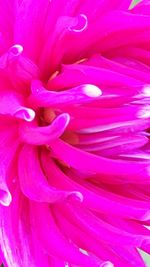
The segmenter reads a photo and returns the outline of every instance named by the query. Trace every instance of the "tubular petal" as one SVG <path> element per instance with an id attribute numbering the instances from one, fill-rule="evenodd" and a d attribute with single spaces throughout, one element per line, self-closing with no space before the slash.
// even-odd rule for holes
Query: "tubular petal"
<path id="1" fill-rule="evenodd" d="M 49 80 L 48 84 L 48 88 L 62 89 L 67 87 L 72 87 L 83 84 L 93 84 L 101 87 L 104 86 L 123 86 L 128 87 L 128 86 L 132 88 L 132 86 L 141 86 L 145 84 L 141 81 L 123 74 L 118 73 L 114 71 L 108 69 L 95 67 L 90 67 L 86 65 L 73 64 L 71 65 L 63 65 L 62 72 L 55 78 L 51 80 Z"/>
<path id="2" fill-rule="evenodd" d="M 20 185 L 21 189 L 24 194 L 25 195 L 31 199 L 38 202 L 45 202 L 54 203 L 58 201 L 62 201 L 66 199 L 77 198 L 81 199 L 82 201 L 82 195 L 78 192 L 73 191 L 71 192 L 57 190 L 56 188 L 52 187 L 51 187 L 43 173 L 39 164 L 38 156 L 38 152 L 36 148 L 28 145 L 25 145 L 20 153 L 19 160 L 19 175 Z"/>
<path id="3" fill-rule="evenodd" d="M 141 218 L 146 221 L 150 217 L 150 213 L 149 206 L 147 202 L 140 201 L 117 195 L 102 189 L 103 188 L 98 188 L 98 191 L 94 192 L 90 187 L 88 188 L 86 183 L 77 182 L 63 173 L 50 158 L 43 154 L 42 160 L 43 166 L 47 174 L 51 184 L 56 186 L 59 188 L 64 190 L 77 191 L 81 192 L 84 198 L 83 201 L 86 207 L 101 213 L 106 213 L 107 215 L 108 209 L 110 214 L 115 214 L 120 217 L 129 218 L 139 219 Z M 52 179 L 53 176 L 56 179 Z"/>
<path id="4" fill-rule="evenodd" d="M 53 32 L 48 37 L 42 51 L 39 64 L 40 68 L 45 71 L 46 74 L 48 69 L 52 73 L 57 70 L 57 68 L 61 62 L 66 51 L 68 50 L 68 45 L 70 48 L 70 42 L 66 42 L 68 41 L 70 34 L 71 36 L 73 35 L 74 36 L 82 34 L 86 29 L 88 25 L 88 20 L 85 14 L 80 14 L 77 16 L 59 16 L 57 20 L 54 29 L 53 27 Z M 60 51 L 60 47 L 61 45 L 61 49 Z M 48 63 L 51 62 L 51 64 Z M 55 58 L 54 56 L 55 53 Z"/>
<path id="5" fill-rule="evenodd" d="M 1 101 L 0 104 L 0 114 L 6 115 L 10 115 L 13 117 L 19 118 L 28 122 L 33 120 L 35 116 L 35 112 L 32 109 L 22 106 L 22 102 L 23 103 L 21 95 L 18 94 L 11 91 L 5 90 L 7 91 L 1 91 L 0 94 Z"/>
<path id="6" fill-rule="evenodd" d="M 139 163 L 127 161 L 117 161 L 108 159 L 91 154 L 76 148 L 60 140 L 56 140 L 50 144 L 50 146 L 54 152 L 54 156 L 55 156 L 60 159 L 67 163 L 68 165 L 79 170 L 96 173 L 125 176 L 127 177 L 131 177 L 133 175 L 140 179 L 145 179 L 143 178 L 149 177 L 148 167 L 148 163 Z M 109 164 L 109 170 L 107 167 Z M 79 163 L 82 162 L 82 165 Z"/>
<path id="7" fill-rule="evenodd" d="M 59 92 L 45 90 L 42 86 L 38 81 L 34 81 L 32 84 L 32 94 L 29 100 L 31 104 L 32 102 L 39 107 L 60 107 L 60 105 L 65 105 L 80 104 L 88 102 L 93 100 L 96 98 L 100 97 L 102 93 L 100 89 L 97 87 L 91 84 L 87 84 L 83 85 L 67 90 Z"/>
<path id="8" fill-rule="evenodd" d="M 67 126 L 69 122 L 70 118 L 69 114 L 65 113 L 61 114 L 56 118 L 56 119 L 52 121 L 51 125 L 42 127 L 38 126 L 37 127 L 33 124 L 26 124 L 28 123 L 22 124 L 20 126 L 20 135 L 22 140 L 26 143 L 34 145 L 39 145 L 48 144 L 62 135 Z"/>
<path id="9" fill-rule="evenodd" d="M 8 186 L 8 181 L 9 176 L 8 172 L 13 169 L 11 165 L 17 150 L 19 141 L 17 140 L 18 141 L 15 140 L 16 136 L 14 132 L 12 127 L 12 132 L 9 132 L 9 135 L 8 132 L 9 127 L 7 130 L 7 132 L 1 130 L 0 139 L 1 139 L 0 144 L 0 204 L 7 207 L 8 206 L 9 206 L 12 200 L 12 195 Z"/>
<path id="10" fill-rule="evenodd" d="M 74 224 L 69 221 L 65 214 L 62 214 L 62 212 L 59 212 L 59 208 L 58 210 L 52 208 L 53 210 L 54 217 L 56 218 L 59 228 L 63 231 L 64 235 L 68 238 L 71 238 L 75 244 L 77 244 L 78 247 L 82 247 L 83 250 L 88 251 L 89 251 L 95 255 L 97 255 L 99 259 L 99 262 L 103 260 L 106 261 L 108 260 L 109 256 L 108 257 L 106 252 L 105 254 L 105 250 L 102 246 L 102 243 L 99 242 L 93 238 L 91 238 L 91 235 L 87 235 L 84 230 L 82 230 Z"/>
<path id="11" fill-rule="evenodd" d="M 145 236 L 132 233 L 130 233 L 124 230 L 107 223 L 95 216 L 90 212 L 84 209 L 79 205 L 79 207 L 73 203 L 73 205 L 69 207 L 68 205 L 66 208 L 66 212 L 62 207 L 62 211 L 69 220 L 83 230 L 84 228 L 84 230 L 87 235 L 89 234 L 94 238 L 102 241 L 103 242 L 111 245 L 113 240 L 114 245 L 121 245 L 123 242 L 124 246 L 130 246 L 132 245 L 136 247 L 140 247 L 145 241 L 149 242 L 150 240 L 149 235 Z"/>
<path id="12" fill-rule="evenodd" d="M 21 107 L 15 111 L 14 116 L 17 118 L 23 119 L 24 120 L 28 122 L 29 122 L 33 121 L 35 116 L 35 113 L 32 109 Z"/>
<path id="13" fill-rule="evenodd" d="M 44 204 L 43 205 L 34 204 L 32 202 L 31 207 L 32 211 L 34 211 L 34 223 L 35 231 L 37 236 L 40 240 L 42 246 L 48 253 L 48 254 L 59 257 L 65 261 L 67 261 L 67 260 L 72 263 L 78 265 L 85 267 L 89 266 L 92 267 L 97 267 L 100 265 L 94 259 L 80 252 L 79 249 L 69 242 L 60 231 L 53 218 L 51 211 L 48 206 Z M 44 230 L 43 227 L 43 222 L 44 224 Z M 42 209 L 41 208 L 42 205 Z"/>
<path id="14" fill-rule="evenodd" d="M 4 177 L 3 176 L 0 180 L 0 204 L 4 206 L 9 206 L 12 200 L 12 196 L 8 188 L 6 183 L 5 182 L 4 180 L 3 182 Z M 2 178 L 2 182 L 1 180 Z"/>

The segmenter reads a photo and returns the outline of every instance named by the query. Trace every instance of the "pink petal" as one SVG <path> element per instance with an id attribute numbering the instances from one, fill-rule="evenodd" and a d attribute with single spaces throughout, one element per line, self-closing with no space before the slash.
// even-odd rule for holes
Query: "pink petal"
<path id="1" fill-rule="evenodd" d="M 70 192 L 57 190 L 56 188 L 51 186 L 44 175 L 40 166 L 37 149 L 31 146 L 27 145 L 25 145 L 20 153 L 19 160 L 19 175 L 20 185 L 21 189 L 25 196 L 26 196 L 32 200 L 39 202 L 46 202 L 53 203 L 58 201 L 62 201 L 68 198 L 75 197 L 76 198 L 82 199 L 82 195 L 78 192 Z"/>
<path id="2" fill-rule="evenodd" d="M 41 54 L 40 62 L 39 65 L 41 69 L 47 73 L 47 69 L 48 70 L 52 73 L 57 70 L 57 68 L 61 62 L 63 57 L 65 53 L 68 49 L 67 45 L 68 46 L 70 47 L 69 42 L 69 36 L 73 36 L 72 35 L 76 37 L 76 35 L 80 36 L 81 33 L 86 29 L 88 25 L 88 21 L 87 17 L 83 14 L 78 14 L 80 15 L 72 17 L 70 16 L 62 16 L 58 17 L 55 27 L 54 26 L 53 31 L 48 37 L 46 43 Z M 51 64 L 48 63 L 51 62 Z M 61 51 L 60 49 L 61 46 Z"/>
<path id="3" fill-rule="evenodd" d="M 31 109 L 23 106 L 23 101 L 21 95 L 18 94 L 11 91 L 5 90 L 7 91 L 1 91 L 0 94 L 1 101 L 0 104 L 0 114 L 6 115 L 10 115 L 14 117 L 19 118 L 28 122 L 32 121 L 33 120 L 35 116 L 35 112 Z"/>
<path id="4" fill-rule="evenodd" d="M 23 55 L 23 46 L 19 44 L 15 44 L 14 46 L 10 47 L 8 51 L 0 57 L 0 69 L 5 73 L 6 77 L 9 77 L 9 79 L 12 83 L 14 87 L 17 91 L 26 93 L 29 91 L 27 87 L 30 83 L 32 79 L 34 79 L 39 78 L 40 74 L 40 72 L 37 66 L 29 59 Z"/>
<path id="5" fill-rule="evenodd" d="M 7 0 L 4 2 L 5 1 L 0 1 L 0 10 L 3 12 L 0 18 L 0 30 L 1 34 L 0 43 L 0 53 L 4 52 L 9 46 L 13 40 L 13 28 L 15 19 L 16 11 L 16 2 L 13 0 Z"/>
<path id="6" fill-rule="evenodd" d="M 88 153 L 71 146 L 68 144 L 60 140 L 56 140 L 50 144 L 50 146 L 54 153 L 55 157 L 60 159 L 67 163 L 70 166 L 79 170 L 83 170 L 88 172 L 99 173 L 103 173 L 112 175 L 129 176 L 134 176 L 142 178 L 146 178 L 149 174 L 148 167 L 148 163 L 139 163 L 127 161 L 119 161 L 111 160 Z M 109 170 L 107 167 L 109 164 Z M 82 165 L 80 164 L 82 161 Z"/>
<path id="7" fill-rule="evenodd" d="M 150 212 L 148 203 L 134 199 L 129 198 L 118 195 L 107 191 L 99 187 L 97 191 L 96 191 L 85 182 L 76 182 L 71 178 L 64 174 L 56 165 L 51 159 L 43 155 L 43 167 L 47 174 L 51 184 L 56 186 L 60 189 L 67 190 L 80 191 L 83 196 L 84 205 L 92 210 L 95 210 L 101 213 L 108 213 L 108 209 L 110 214 L 128 218 L 141 218 L 144 220 L 148 220 Z"/>
<path id="8" fill-rule="evenodd" d="M 59 92 L 45 90 L 43 86 L 38 81 L 34 81 L 32 84 L 32 94 L 29 99 L 30 103 L 33 103 L 39 107 L 52 107 L 52 106 L 56 107 L 60 107 L 60 105 L 68 105 L 85 103 L 93 100 L 100 97 L 102 93 L 100 89 L 99 88 L 95 86 L 90 84 L 86 84 L 67 90 Z"/>
<path id="9" fill-rule="evenodd" d="M 18 139 L 16 142 L 16 135 L 14 131 L 13 133 L 13 126 L 12 128 L 12 132 L 9 132 L 8 128 L 7 127 L 7 131 L 1 130 L 0 137 L 1 141 L 0 142 L 0 204 L 2 204 L 4 206 L 9 206 L 12 200 L 12 196 L 9 188 L 8 185 L 9 171 L 12 170 L 12 165 L 11 167 L 12 162 L 17 150 L 18 146 Z"/>
<path id="10" fill-rule="evenodd" d="M 39 52 L 41 48 L 41 40 L 43 36 L 42 34 L 42 30 L 43 28 L 47 10 L 49 5 L 49 1 L 45 1 L 43 2 L 42 0 L 35 4 L 35 0 L 24 0 L 22 1 L 21 1 L 18 7 L 14 30 L 14 39 L 15 43 L 17 43 L 23 46 L 24 48 L 25 55 L 29 57 L 30 59 L 34 61 L 38 59 Z M 39 38 L 39 42 L 35 41 Z M 30 28 L 30 32 L 29 34 L 29 30 Z"/>
<path id="11" fill-rule="evenodd" d="M 67 87 L 72 87 L 83 84 L 93 84 L 101 87 L 106 86 L 127 86 L 125 87 L 130 86 L 130 87 L 134 86 L 140 86 L 143 84 L 140 80 L 121 74 L 118 73 L 104 68 L 90 67 L 85 65 L 73 64 L 71 65 L 63 65 L 63 68 L 61 73 L 55 78 L 51 80 L 49 80 L 48 87 L 48 88 L 53 89 L 58 89 L 59 87 L 59 90 Z M 109 80 L 108 78 L 109 75 Z"/>
<path id="12" fill-rule="evenodd" d="M 69 242 L 60 231 L 53 218 L 51 211 L 47 205 L 43 204 L 42 206 L 34 203 L 34 205 L 32 202 L 31 210 L 34 214 L 34 227 L 36 234 L 40 241 L 43 248 L 47 251 L 49 255 L 57 256 L 57 257 L 62 259 L 62 260 L 71 262 L 71 263 L 85 267 L 89 266 L 94 267 L 99 266 L 98 262 L 95 261 L 95 260 L 88 256 L 80 252 L 79 249 Z M 44 229 L 43 227 L 44 224 Z"/>
<path id="13" fill-rule="evenodd" d="M 69 114 L 65 113 L 63 113 L 58 116 L 52 122 L 49 126 L 42 126 L 44 127 L 37 126 L 37 127 L 33 124 L 27 124 L 29 123 L 21 124 L 20 127 L 20 136 L 22 140 L 26 143 L 36 145 L 40 145 L 47 144 L 50 142 L 51 142 L 61 136 L 66 128 L 69 122 L 70 118 Z"/>

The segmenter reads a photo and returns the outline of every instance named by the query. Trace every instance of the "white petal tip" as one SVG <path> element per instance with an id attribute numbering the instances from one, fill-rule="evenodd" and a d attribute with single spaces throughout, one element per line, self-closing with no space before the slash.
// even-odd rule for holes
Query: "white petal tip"
<path id="1" fill-rule="evenodd" d="M 13 53 L 13 56 L 20 56 L 18 55 L 22 54 L 23 50 L 23 46 L 18 44 L 14 45 L 9 49 L 11 50 L 9 50 L 12 55 Z"/>
<path id="2" fill-rule="evenodd" d="M 10 192 L 0 189 L 0 204 L 7 207 L 8 206 L 9 206 L 12 200 L 12 196 L 11 196 Z"/>
<path id="3" fill-rule="evenodd" d="M 27 108 L 21 107 L 23 108 L 20 108 L 15 112 L 14 116 L 17 118 L 19 118 L 24 120 L 28 122 L 30 122 L 34 120 L 35 116 L 35 114 L 34 110 L 30 109 L 31 108 Z"/>
<path id="4" fill-rule="evenodd" d="M 110 263 L 112 262 L 107 261 L 103 263 L 99 266 L 102 267 L 114 267 L 114 264 Z"/>
<path id="5" fill-rule="evenodd" d="M 144 118 L 142 119 L 146 118 L 144 119 L 150 118 L 150 107 L 148 106 L 143 107 L 137 114 L 137 117 L 141 119 Z"/>
<path id="6" fill-rule="evenodd" d="M 93 97 L 94 98 L 98 97 L 102 95 L 102 92 L 97 86 L 93 85 L 88 84 L 90 85 L 85 85 L 83 89 L 83 91 L 85 94 L 86 95 L 89 97 Z"/>
<path id="7" fill-rule="evenodd" d="M 145 85 L 143 89 L 142 88 L 142 93 L 144 97 L 150 97 L 150 85 Z"/>
<path id="8" fill-rule="evenodd" d="M 148 212 L 147 210 L 143 216 L 141 216 L 141 220 L 144 221 L 146 221 L 150 220 L 150 210 L 148 210 Z M 149 168 L 147 171 L 150 172 Z"/>

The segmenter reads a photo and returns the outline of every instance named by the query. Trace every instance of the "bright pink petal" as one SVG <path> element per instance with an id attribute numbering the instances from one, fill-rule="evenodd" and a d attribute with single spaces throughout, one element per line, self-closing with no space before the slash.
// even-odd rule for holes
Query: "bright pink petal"
<path id="1" fill-rule="evenodd" d="M 32 84 L 32 94 L 29 99 L 30 103 L 33 103 L 39 107 L 59 107 L 59 109 L 61 105 L 67 105 L 78 104 L 87 103 L 100 97 L 102 93 L 100 89 L 97 87 L 93 85 L 89 84 L 84 84 L 80 86 L 67 90 L 59 92 L 45 90 L 42 86 L 38 81 L 34 81 Z"/>
<path id="2" fill-rule="evenodd" d="M 25 196 L 26 196 L 35 201 L 42 202 L 46 202 L 53 203 L 74 197 L 81 198 L 82 200 L 82 195 L 78 192 L 73 191 L 68 192 L 58 190 L 50 185 L 45 177 L 39 164 L 38 153 L 37 149 L 31 146 L 27 145 L 26 146 L 25 145 L 20 153 L 19 162 L 19 175 L 20 185 L 21 189 Z"/>
<path id="3" fill-rule="evenodd" d="M 69 190 L 73 190 L 81 192 L 84 197 L 83 201 L 84 201 L 86 207 L 101 213 L 107 213 L 109 209 L 109 213 L 114 215 L 114 214 L 128 218 L 141 218 L 144 220 L 148 220 L 150 212 L 149 210 L 149 206 L 147 202 L 140 201 L 136 199 L 133 199 L 121 196 L 118 195 L 107 191 L 101 188 L 97 188 L 97 191 L 93 190 L 96 189 L 91 186 L 91 187 L 85 182 L 76 182 L 72 179 L 66 175 L 55 165 L 53 161 L 48 158 L 44 156 L 43 157 L 43 166 L 48 175 L 51 184 L 56 186 L 60 189 Z M 55 179 L 51 178 L 55 177 Z"/>
<path id="4" fill-rule="evenodd" d="M 44 204 L 39 206 L 38 204 L 32 204 L 31 209 L 32 207 L 32 211 L 34 214 L 34 226 L 36 234 L 39 239 L 41 243 L 41 245 L 47 252 L 50 255 L 56 256 L 66 261 L 67 260 L 74 264 L 83 266 L 84 267 L 90 266 L 93 267 L 99 266 L 99 262 L 96 262 L 95 260 L 88 256 L 80 252 L 79 249 L 69 242 L 60 231 L 58 227 L 55 222 L 50 209 L 49 208 L 49 207 Z M 44 224 L 44 229 L 43 226 L 43 222 Z"/>
<path id="5" fill-rule="evenodd" d="M 70 118 L 69 114 L 65 113 L 63 113 L 56 117 L 49 126 L 37 127 L 33 124 L 31 124 L 25 123 L 20 125 L 20 136 L 22 140 L 26 143 L 36 145 L 40 145 L 47 144 L 50 142 L 51 142 L 61 136 L 68 125 Z"/>

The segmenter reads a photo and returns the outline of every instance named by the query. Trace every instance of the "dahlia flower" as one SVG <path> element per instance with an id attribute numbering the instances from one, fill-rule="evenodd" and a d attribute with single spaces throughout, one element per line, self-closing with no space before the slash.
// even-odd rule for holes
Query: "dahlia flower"
<path id="1" fill-rule="evenodd" d="M 0 0 L 0 167 L 0 257 L 5 267 L 114 267 L 144 267 L 145 265 L 140 255 L 139 249 L 150 254 L 150 233 L 148 229 L 150 222 L 150 108 L 150 0 L 144 0 L 133 8 L 130 8 L 131 0 Z"/>

